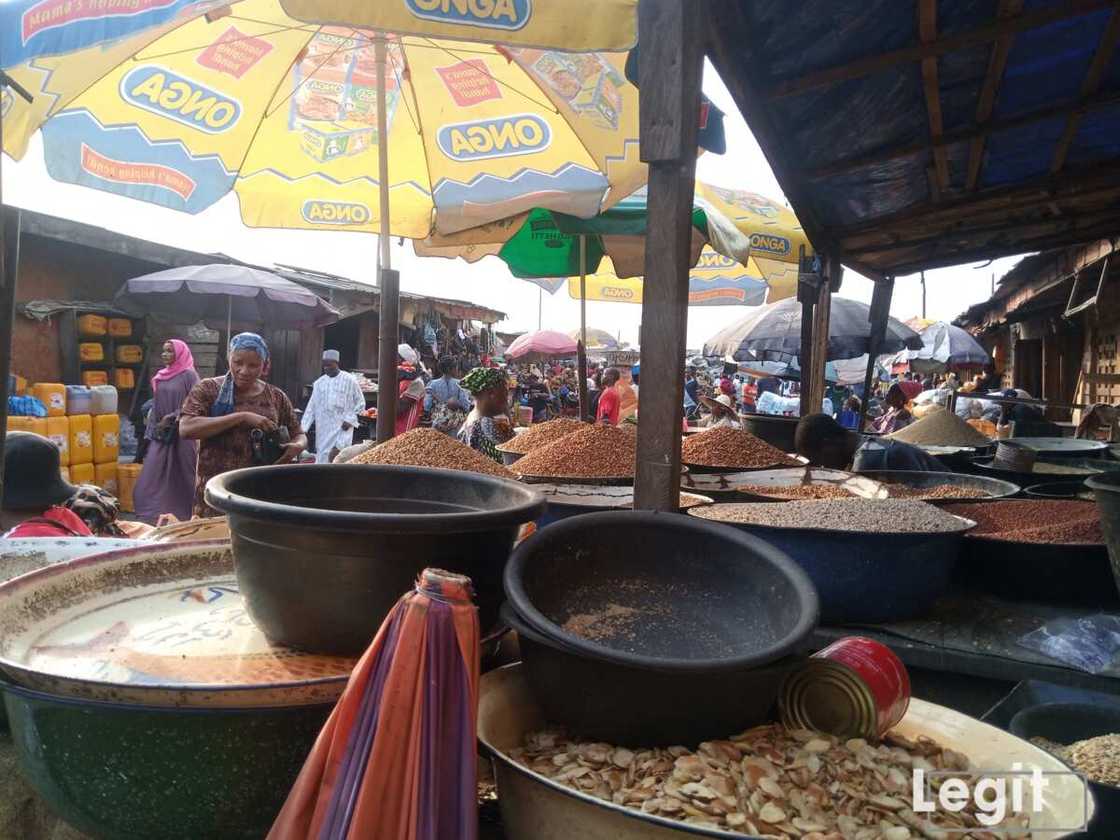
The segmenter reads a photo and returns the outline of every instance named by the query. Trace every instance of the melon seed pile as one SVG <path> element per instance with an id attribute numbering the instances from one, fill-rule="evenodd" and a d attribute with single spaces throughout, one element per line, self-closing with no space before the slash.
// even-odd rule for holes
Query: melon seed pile
<path id="1" fill-rule="evenodd" d="M 965 503 L 946 506 L 945 511 L 974 520 L 979 524 L 969 533 L 968 537 L 987 537 L 1012 542 L 1074 545 L 1079 544 L 1103 544 L 1103 539 L 1099 511 L 1095 503 L 1076 500 L 1003 500 L 995 502 L 974 504 Z"/>
<path id="2" fill-rule="evenodd" d="M 1062 761 L 1083 773 L 1093 781 L 1120 787 L 1120 734 L 1106 734 L 1073 743 L 1067 746 L 1039 737 L 1030 738 L 1031 742 L 1053 754 Z"/>
<path id="3" fill-rule="evenodd" d="M 756 469 L 796 465 L 796 461 L 784 452 L 746 431 L 727 428 L 714 428 L 687 437 L 682 444 L 682 459 L 684 463 L 702 466 L 733 469 Z"/>
<path id="4" fill-rule="evenodd" d="M 579 420 L 568 418 L 559 418 L 530 426 L 527 431 L 517 435 L 512 439 L 500 447 L 502 451 L 519 454 L 525 454 L 533 451 L 581 428 L 584 424 Z"/>
<path id="5" fill-rule="evenodd" d="M 941 445 L 950 446 L 981 447 L 991 445 L 991 440 L 957 415 L 942 408 L 938 408 L 900 430 L 884 437 L 916 445 Z"/>
<path id="6" fill-rule="evenodd" d="M 517 478 L 510 471 L 493 460 L 445 434 L 425 428 L 417 428 L 376 446 L 357 456 L 349 463 L 428 467 L 479 473 L 509 479 Z"/>
<path id="7" fill-rule="evenodd" d="M 516 462 L 511 469 L 522 475 L 556 478 L 592 478 L 633 477 L 636 469 L 636 436 L 619 428 L 600 424 L 580 424 L 581 428 L 531 452 Z"/>
<path id="8" fill-rule="evenodd" d="M 944 533 L 964 531 L 967 527 L 960 519 L 924 502 L 909 500 L 847 498 L 822 500 L 792 501 L 782 504 L 762 503 L 731 503 L 711 505 L 690 510 L 689 515 L 721 522 L 758 525 L 805 530 L 822 530 L 869 533 Z"/>
<path id="9" fill-rule="evenodd" d="M 796 838 L 807 840 L 908 840 L 912 838 L 995 837 L 982 830 L 972 801 L 960 814 L 938 809 L 932 814 L 916 814 L 911 808 L 913 769 L 969 771 L 968 757 L 923 738 L 913 742 L 893 732 L 878 746 L 861 739 L 841 740 L 837 737 L 768 724 L 724 740 L 701 743 L 695 753 L 683 747 L 628 749 L 601 743 L 572 741 L 556 730 L 527 734 L 525 746 L 511 751 L 510 757 L 530 770 L 577 791 L 642 812 L 692 824 L 758 836 Z M 1001 825 L 1006 837 L 1025 837 L 1025 820 L 1014 824 L 1010 818 Z"/>

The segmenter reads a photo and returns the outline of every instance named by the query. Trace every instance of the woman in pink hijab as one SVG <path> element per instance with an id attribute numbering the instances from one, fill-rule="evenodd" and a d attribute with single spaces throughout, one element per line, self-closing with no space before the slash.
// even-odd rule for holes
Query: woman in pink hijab
<path id="1" fill-rule="evenodd" d="M 152 379 L 153 402 L 144 433 L 148 443 L 140 477 L 134 491 L 136 515 L 144 522 L 155 525 L 163 514 L 171 514 L 182 521 L 190 518 L 194 498 L 198 453 L 198 441 L 180 439 L 178 432 L 179 411 L 184 400 L 199 380 L 190 348 L 182 340 L 172 339 L 164 343 L 161 358 L 163 365 Z"/>

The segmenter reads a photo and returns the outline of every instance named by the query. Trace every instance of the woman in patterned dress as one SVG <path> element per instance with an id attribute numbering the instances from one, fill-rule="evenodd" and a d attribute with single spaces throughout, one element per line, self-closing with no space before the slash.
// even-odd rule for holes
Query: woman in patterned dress
<path id="1" fill-rule="evenodd" d="M 459 440 L 500 463 L 503 459 L 495 447 L 513 438 L 512 426 L 508 417 L 508 384 L 505 376 L 499 369 L 478 367 L 472 370 L 459 383 L 474 398 L 474 406 L 458 433 Z"/>
<path id="2" fill-rule="evenodd" d="M 229 348 L 229 372 L 223 377 L 203 379 L 191 390 L 180 411 L 180 437 L 200 441 L 197 478 L 195 486 L 194 515 L 204 517 L 220 515 L 204 503 L 204 489 L 210 478 L 228 471 L 253 466 L 251 432 L 258 429 L 266 434 L 285 428 L 290 439 L 283 447 L 283 453 L 276 463 L 291 463 L 306 449 L 307 443 L 290 401 L 284 392 L 261 379 L 268 373 L 269 349 L 261 337 L 252 333 L 241 333 L 232 338 Z"/>

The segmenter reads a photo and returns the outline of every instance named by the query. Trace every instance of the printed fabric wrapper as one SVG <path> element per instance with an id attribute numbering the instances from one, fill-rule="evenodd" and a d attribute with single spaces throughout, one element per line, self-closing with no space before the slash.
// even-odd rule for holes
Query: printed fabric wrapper
<path id="1" fill-rule="evenodd" d="M 1020 638 L 1017 643 L 1026 648 L 1039 652 L 1068 666 L 1093 674 L 1099 674 L 1109 669 L 1120 649 L 1120 615 L 1097 614 L 1078 618 L 1062 618 L 1051 621 Z"/>
<path id="2" fill-rule="evenodd" d="M 326 723 L 268 836 L 269 840 L 439 840 L 443 838 L 474 840 L 477 836 L 477 789 L 476 729 L 479 671 L 479 625 L 468 578 L 429 568 L 422 573 L 413 592 L 403 596 L 384 621 L 375 638 L 354 669 L 346 689 Z"/>

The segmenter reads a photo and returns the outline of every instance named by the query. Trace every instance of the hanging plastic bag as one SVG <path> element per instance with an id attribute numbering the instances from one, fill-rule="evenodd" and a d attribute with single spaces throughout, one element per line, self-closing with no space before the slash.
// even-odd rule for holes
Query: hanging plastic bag
<path id="1" fill-rule="evenodd" d="M 1120 615 L 1097 614 L 1078 618 L 1059 618 L 1049 622 L 1019 639 L 1017 644 L 1041 653 L 1071 667 L 1093 674 L 1098 674 L 1108 669 L 1120 651 Z"/>

